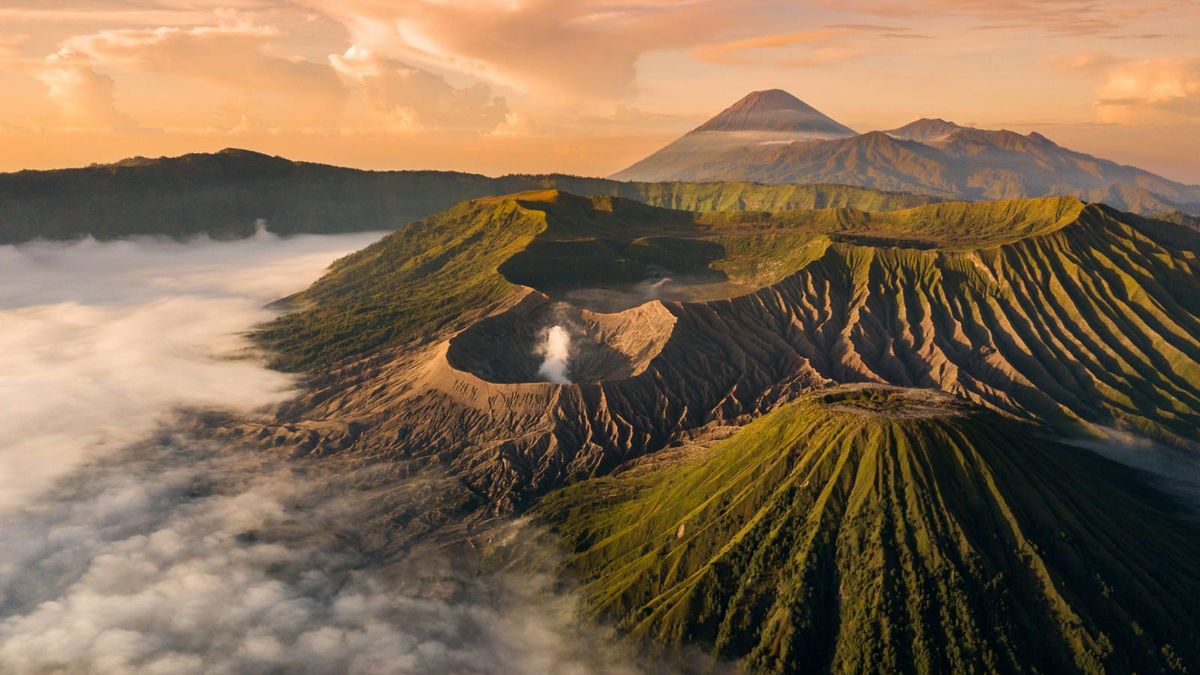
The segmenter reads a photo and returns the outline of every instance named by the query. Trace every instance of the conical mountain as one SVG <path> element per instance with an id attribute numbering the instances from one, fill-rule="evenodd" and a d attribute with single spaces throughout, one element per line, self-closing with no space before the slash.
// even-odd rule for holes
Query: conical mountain
<path id="1" fill-rule="evenodd" d="M 696 642 L 756 672 L 1172 672 L 1200 662 L 1199 576 L 1200 529 L 1122 467 L 1084 450 L 1055 443 L 1035 429 L 932 391 L 855 386 L 811 395 L 760 418 L 697 459 L 583 482 L 546 497 L 537 510 L 564 539 L 569 569 L 582 578 L 587 603 L 634 640 L 670 649 Z"/>
<path id="2" fill-rule="evenodd" d="M 771 131 L 813 134 L 825 134 L 837 137 L 855 135 L 855 131 L 829 117 L 787 92 L 779 89 L 752 92 L 728 108 L 695 129 L 693 133 L 706 132 Z"/>
<path id="3" fill-rule="evenodd" d="M 783 90 L 773 89 L 752 92 L 700 126 L 643 160 L 614 175 L 619 180 L 658 181 L 683 173 L 690 167 L 718 161 L 725 154 L 736 151 L 806 141 L 840 139 L 854 136 L 856 132 Z"/>

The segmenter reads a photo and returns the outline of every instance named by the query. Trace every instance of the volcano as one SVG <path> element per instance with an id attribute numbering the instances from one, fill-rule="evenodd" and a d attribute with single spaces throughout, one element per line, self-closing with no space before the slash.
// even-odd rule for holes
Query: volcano
<path id="1" fill-rule="evenodd" d="M 692 641 L 707 645 L 720 657 L 740 660 L 749 672 L 1169 672 L 1200 658 L 1195 641 L 1200 617 L 1186 600 L 1200 591 L 1200 579 L 1193 572 L 1200 529 L 1148 494 L 1120 466 L 1079 449 L 1060 445 L 1040 432 L 934 391 L 857 386 L 811 394 L 765 415 L 698 457 L 579 484 L 549 496 L 537 510 L 564 537 L 569 569 L 584 580 L 588 604 L 631 637 L 670 649 Z"/>
<path id="2" fill-rule="evenodd" d="M 773 89 L 753 92 L 679 139 L 639 162 L 613 175 L 617 180 L 660 181 L 685 173 L 689 167 L 716 161 L 726 153 L 814 140 L 826 140 L 852 137 L 857 133 L 783 90 Z"/>

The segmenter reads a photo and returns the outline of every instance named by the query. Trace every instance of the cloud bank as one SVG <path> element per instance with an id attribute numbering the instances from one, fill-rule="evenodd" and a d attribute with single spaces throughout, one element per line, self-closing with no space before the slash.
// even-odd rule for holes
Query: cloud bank
<path id="1" fill-rule="evenodd" d="M 0 418 L 0 510 L 17 505 L 81 462 L 144 438 L 172 408 L 216 406 L 244 410 L 285 399 L 294 381 L 243 357 L 248 344 L 236 335 L 272 315 L 262 305 L 301 288 L 331 260 L 376 238 L 375 234 L 282 239 L 267 234 L 237 242 L 195 241 L 189 244 L 149 240 L 100 243 L 90 240 L 69 244 L 36 243 L 23 247 L 0 246 L 0 406 L 6 411 Z"/>
<path id="2" fill-rule="evenodd" d="M 162 438 L 92 465 L 31 506 L 22 519 L 0 523 L 0 537 L 15 544 L 0 552 L 0 671 L 88 673 L 436 673 L 635 673 L 603 643 L 606 633 L 577 624 L 574 597 L 553 592 L 551 577 L 538 575 L 476 576 L 453 558 L 434 553 L 390 561 L 359 540 L 377 509 L 403 515 L 404 485 L 375 479 L 365 470 L 309 475 L 294 466 L 222 448 L 178 434 L 164 434 Z"/>
<path id="3" fill-rule="evenodd" d="M 436 477 L 397 479 L 386 465 L 349 467 L 332 461 L 293 462 L 214 439 L 204 433 L 204 412 L 179 409 L 233 409 L 239 417 L 292 394 L 292 379 L 259 367 L 237 334 L 269 315 L 261 305 L 308 283 L 332 258 L 369 242 L 375 235 L 279 237 L 264 234 L 236 242 L 93 241 L 0 248 L 0 435 L 0 672 L 87 674 L 298 673 L 593 673 L 628 675 L 638 670 L 609 645 L 606 631 L 577 620 L 575 596 L 557 591 L 552 575 L 536 572 L 480 575 L 474 556 L 448 549 L 409 551 L 404 547 L 422 527 L 422 498 L 446 487 Z M 527 545 L 528 526 L 513 523 L 506 535 Z"/>

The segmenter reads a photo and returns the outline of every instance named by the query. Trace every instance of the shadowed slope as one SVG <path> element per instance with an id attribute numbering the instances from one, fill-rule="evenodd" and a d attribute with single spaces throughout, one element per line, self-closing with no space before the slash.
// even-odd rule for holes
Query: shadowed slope
<path id="1" fill-rule="evenodd" d="M 727 153 L 707 164 L 696 164 L 661 179 L 697 181 L 716 180 L 747 180 L 765 183 L 831 182 L 858 185 L 878 189 L 912 191 L 952 198 L 1003 199 L 1049 195 L 1073 195 L 1085 199 L 1103 201 L 1118 208 L 1152 214 L 1187 208 L 1200 196 L 1200 188 L 1171 181 L 1145 171 L 1063 148 L 1040 135 L 944 126 L 934 119 L 929 125 L 916 123 L 892 132 L 871 132 L 845 139 L 745 149 Z"/>
<path id="2" fill-rule="evenodd" d="M 744 659 L 750 670 L 768 672 L 1099 672 L 1171 672 L 1200 659 L 1194 637 L 1200 629 L 1200 612 L 1191 601 L 1200 590 L 1194 567 L 1200 534 L 1122 468 L 1086 452 L 1042 440 L 1037 431 L 929 391 L 843 388 L 804 398 L 758 419 L 699 458 L 646 472 L 589 480 L 547 496 L 534 511 L 555 526 L 571 554 L 566 565 L 583 579 L 587 603 L 636 639 L 673 647 L 698 641 L 723 658 Z"/>

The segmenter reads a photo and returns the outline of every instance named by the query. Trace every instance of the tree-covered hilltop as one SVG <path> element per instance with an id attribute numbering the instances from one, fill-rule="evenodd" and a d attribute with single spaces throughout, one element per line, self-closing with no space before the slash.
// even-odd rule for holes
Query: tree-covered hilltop
<path id="1" fill-rule="evenodd" d="M 579 194 L 610 194 L 665 207 L 691 210 L 780 209 L 844 207 L 878 211 L 936 202 L 937 198 L 831 185 L 767 186 L 744 183 L 634 183 L 561 175 L 513 175 L 493 178 L 476 174 L 444 171 L 367 171 L 290 160 L 232 148 L 217 153 L 155 159 L 139 158 L 85 168 L 0 174 L 0 244 L 42 239 L 58 240 L 90 236 L 103 240 L 135 235 L 241 237 L 253 234 L 260 219 L 273 232 L 284 234 L 391 230 L 471 198 L 555 187 Z"/>

